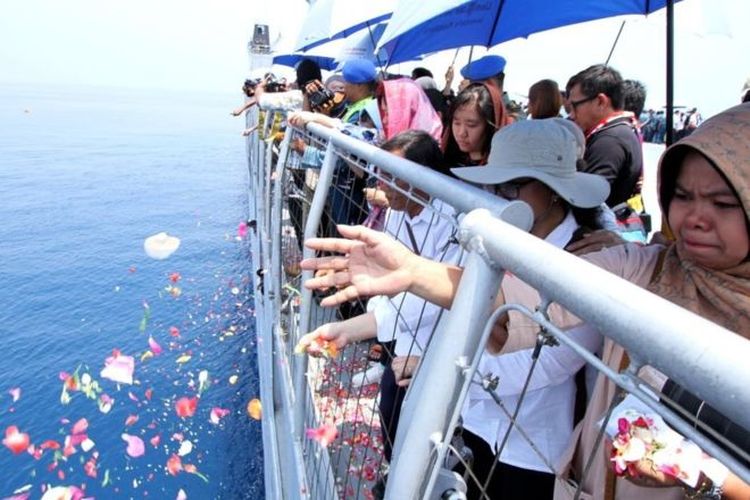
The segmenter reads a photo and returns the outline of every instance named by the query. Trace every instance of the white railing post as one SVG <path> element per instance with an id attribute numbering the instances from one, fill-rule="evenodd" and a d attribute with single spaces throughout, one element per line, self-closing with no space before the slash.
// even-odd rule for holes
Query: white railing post
<path id="1" fill-rule="evenodd" d="M 463 274 L 452 306 L 445 316 L 422 360 L 420 368 L 403 404 L 387 486 L 386 498 L 425 498 L 429 495 L 446 452 L 444 444 L 449 443 L 471 376 L 469 367 L 475 355 L 496 298 L 502 276 L 502 270 L 485 259 L 481 238 L 474 238 L 462 242 L 469 252 L 465 262 Z"/>
<path id="2" fill-rule="evenodd" d="M 336 166 L 336 157 L 333 145 L 329 142 L 326 148 L 326 153 L 307 219 L 305 223 L 304 239 L 316 237 Z M 293 363 L 293 372 L 295 403 L 295 436 L 300 440 L 304 439 L 306 409 L 309 387 L 307 379 L 308 356 L 295 356 Z M 313 302 L 312 291 L 303 287 L 301 291 L 301 300 L 299 324 L 299 336 L 303 335 L 309 331 Z M 303 258 L 310 258 L 315 256 L 315 252 L 303 246 Z M 312 271 L 303 271 L 301 279 L 302 283 L 313 277 Z M 291 342 L 297 343 L 300 338 L 290 338 Z"/>

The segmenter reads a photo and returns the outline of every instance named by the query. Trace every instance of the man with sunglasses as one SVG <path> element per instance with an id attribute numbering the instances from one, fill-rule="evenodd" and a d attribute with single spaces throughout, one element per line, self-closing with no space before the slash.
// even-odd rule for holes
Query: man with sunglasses
<path id="1" fill-rule="evenodd" d="M 610 184 L 611 190 L 606 202 L 608 206 L 615 207 L 624 203 L 639 191 L 638 182 L 642 175 L 643 161 L 642 150 L 633 114 L 624 110 L 623 81 L 619 72 L 612 68 L 604 65 L 594 65 L 573 76 L 567 83 L 567 105 L 569 116 L 583 131 L 586 137 L 586 149 L 584 158 L 586 165 L 582 165 L 582 171 L 603 176 Z"/>

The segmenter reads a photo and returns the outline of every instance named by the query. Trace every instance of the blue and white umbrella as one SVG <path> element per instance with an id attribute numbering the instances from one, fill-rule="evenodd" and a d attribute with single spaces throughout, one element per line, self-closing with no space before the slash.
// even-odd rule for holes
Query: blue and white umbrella
<path id="1" fill-rule="evenodd" d="M 490 47 L 506 41 L 554 28 L 602 18 L 628 14 L 647 14 L 665 7 L 667 0 L 440 0 L 420 1 L 400 0 L 379 43 L 379 48 L 384 48 L 389 55 L 389 65 L 413 59 L 417 56 L 441 50 L 467 46 L 481 46 Z"/>
<path id="2" fill-rule="evenodd" d="M 344 38 L 365 28 L 373 27 L 379 23 L 390 18 L 397 0 L 317 0 L 310 8 L 300 31 L 295 47 L 295 51 L 305 51 L 323 43 L 340 38 Z"/>
<path id="3" fill-rule="evenodd" d="M 293 67 L 301 60 L 306 58 L 315 61 L 322 69 L 332 71 L 338 68 L 345 62 L 352 59 L 369 59 L 377 65 L 385 64 L 386 56 L 384 50 L 378 55 L 381 57 L 376 56 L 375 49 L 378 41 L 386 29 L 385 23 L 380 23 L 374 26 L 365 28 L 351 34 L 346 38 L 340 38 L 317 46 L 306 51 L 299 51 L 291 53 L 284 53 L 274 56 L 272 63 Z"/>

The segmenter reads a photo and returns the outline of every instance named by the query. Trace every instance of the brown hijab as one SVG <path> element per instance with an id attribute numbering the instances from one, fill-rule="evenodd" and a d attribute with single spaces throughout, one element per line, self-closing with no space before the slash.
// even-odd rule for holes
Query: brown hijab
<path id="1" fill-rule="evenodd" d="M 732 268 L 719 271 L 702 267 L 692 262 L 680 259 L 673 244 L 665 251 L 662 267 L 648 287 L 650 291 L 745 337 L 750 339 L 750 258 Z M 750 220 L 750 102 L 729 109 L 704 122 L 695 132 L 668 148 L 662 156 L 659 166 L 659 199 L 663 214 L 667 214 L 682 161 L 688 152 L 696 151 L 704 155 L 725 178 L 735 191 L 745 211 L 746 221 Z"/>

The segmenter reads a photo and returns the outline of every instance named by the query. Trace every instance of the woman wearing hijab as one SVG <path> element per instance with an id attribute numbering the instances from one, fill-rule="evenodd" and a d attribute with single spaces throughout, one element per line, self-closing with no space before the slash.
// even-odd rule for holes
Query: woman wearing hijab
<path id="1" fill-rule="evenodd" d="M 750 238 L 748 234 L 750 215 L 750 103 L 729 109 L 707 121 L 692 134 L 670 147 L 662 156 L 659 167 L 659 201 L 676 241 L 665 247 L 658 245 L 640 247 L 631 245 L 616 247 L 589 256 L 589 260 L 609 270 L 617 269 L 631 281 L 750 340 Z M 685 491 L 677 487 L 664 490 L 645 489 L 622 479 L 613 480 L 607 447 L 600 446 L 600 456 L 583 481 L 583 490 L 597 498 L 683 498 Z M 750 448 L 750 434 L 675 383 L 657 373 L 655 378 L 664 394 L 699 420 L 747 452 Z M 586 415 L 581 423 L 582 433 L 569 466 L 579 477 L 595 443 L 597 431 L 596 423 L 606 411 L 616 391 L 613 383 L 601 374 L 596 383 Z M 750 487 L 731 473 L 715 481 L 703 475 L 699 484 L 703 494 L 714 494 L 705 498 L 750 498 Z M 606 338 L 601 357 L 612 369 L 619 370 L 628 363 L 625 350 Z M 663 487 L 677 484 L 656 473 L 655 478 Z M 639 469 L 642 474 L 654 473 L 643 463 Z"/>

